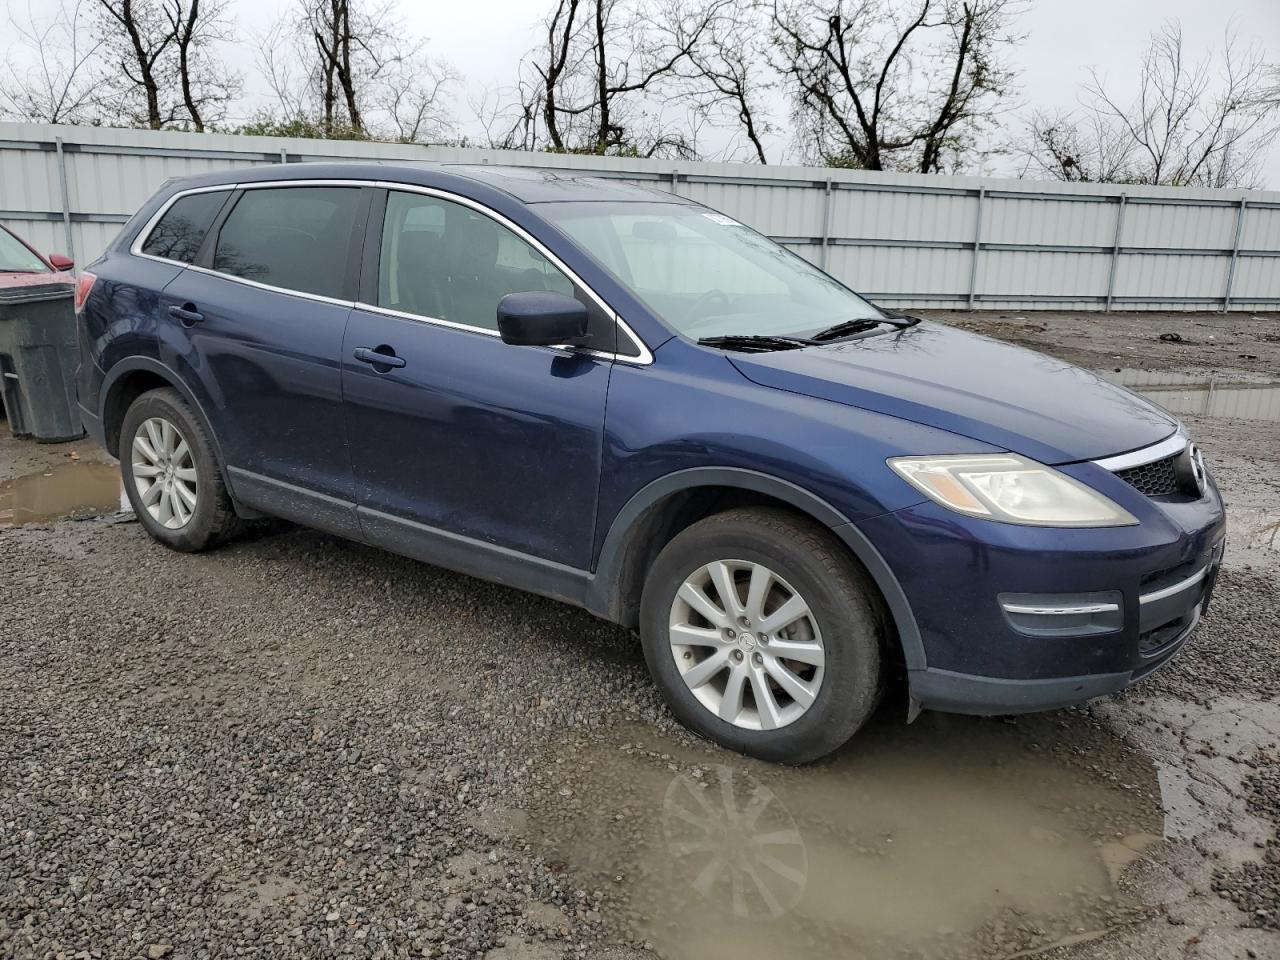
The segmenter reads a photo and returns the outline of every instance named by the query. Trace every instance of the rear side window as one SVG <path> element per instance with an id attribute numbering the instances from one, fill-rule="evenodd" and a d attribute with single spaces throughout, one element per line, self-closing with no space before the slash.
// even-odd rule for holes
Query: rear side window
<path id="1" fill-rule="evenodd" d="M 180 198 L 171 205 L 149 234 L 141 249 L 144 254 L 185 263 L 194 262 L 207 233 L 230 191 L 214 191 L 191 194 Z"/>
<path id="2" fill-rule="evenodd" d="M 220 229 L 212 267 L 217 271 L 272 286 L 338 299 L 342 294 L 360 189 L 356 187 L 294 187 L 246 190 Z"/>

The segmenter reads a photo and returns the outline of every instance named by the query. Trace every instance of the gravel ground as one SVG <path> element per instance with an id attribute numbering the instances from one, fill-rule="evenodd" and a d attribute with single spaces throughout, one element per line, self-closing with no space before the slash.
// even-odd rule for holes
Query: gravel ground
<path id="1" fill-rule="evenodd" d="M 973 313 L 927 310 L 917 314 L 1048 353 L 1089 369 L 1106 370 L 1119 367 L 1148 370 L 1171 370 L 1200 373 L 1218 371 L 1243 379 L 1264 378 L 1274 380 L 1280 375 L 1280 317 L 1275 314 L 1118 312 L 1108 314 L 1041 311 L 1025 313 L 994 311 Z"/>
<path id="2" fill-rule="evenodd" d="M 486 957 L 491 960 L 725 955 L 677 940 L 654 916 L 696 896 L 661 868 L 662 791 L 679 776 L 706 783 L 729 768 L 768 787 L 807 833 L 814 896 L 829 878 L 860 882 L 830 851 L 856 850 L 888 870 L 883 886 L 922 903 L 878 933 L 871 956 L 988 957 L 1030 950 L 1077 958 L 1280 956 L 1280 876 L 1276 766 L 1280 753 L 1280 612 L 1275 555 L 1264 530 L 1280 518 L 1280 425 L 1203 419 L 1190 422 L 1232 507 L 1232 544 L 1211 612 L 1195 642 L 1164 671 L 1125 694 L 1082 708 L 1009 722 L 930 716 L 905 729 L 891 700 L 864 739 L 818 767 L 794 772 L 736 760 L 689 737 L 669 717 L 649 683 L 635 638 L 582 612 L 305 530 L 275 525 L 211 554 L 179 557 L 147 539 L 138 525 L 113 516 L 0 531 L 0 957 Z M 78 458 L 105 460 L 90 444 L 39 447 L 0 436 L 0 481 Z M 913 810 L 921 823 L 957 822 L 972 848 L 911 847 Z M 1264 331 L 1246 318 L 1196 317 L 1219 342 Z M 986 897 L 967 905 L 947 899 L 988 882 L 1033 900 Z M 772 956 L 765 926 L 760 938 L 735 944 L 734 957 Z M 834 834 L 846 797 L 867 815 Z M 847 906 L 835 900 L 816 919 L 838 929 Z M 1017 879 L 998 872 L 1008 862 L 1036 867 Z M 1069 346 L 1035 345 L 1082 359 L 1074 332 Z M 1036 875 L 1061 876 L 1037 900 Z M 965 323 L 1000 335 L 990 316 Z M 1174 344 L 1149 351 L 1172 365 Z M 1062 321 L 1091 331 L 1110 320 Z M 820 934 L 800 954 L 821 955 Z M 1267 372 L 1242 360 L 1241 377 Z"/>

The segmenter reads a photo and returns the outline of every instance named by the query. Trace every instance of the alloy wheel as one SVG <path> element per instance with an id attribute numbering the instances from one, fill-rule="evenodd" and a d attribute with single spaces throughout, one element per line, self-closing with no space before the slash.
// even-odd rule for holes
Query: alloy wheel
<path id="1" fill-rule="evenodd" d="M 672 656 L 687 687 L 705 708 L 725 722 L 744 729 L 769 730 L 781 728 L 800 718 L 816 700 L 823 678 L 825 651 L 818 625 L 808 603 L 788 582 L 763 564 L 738 560 L 721 560 L 706 564 L 689 575 L 677 591 L 670 610 L 669 633 Z"/>
<path id="2" fill-rule="evenodd" d="M 194 514 L 198 502 L 197 473 L 190 447 L 179 429 L 169 420 L 153 416 L 140 424 L 133 439 L 131 469 L 140 502 L 156 522 L 169 529 L 178 529 L 186 525 Z"/>

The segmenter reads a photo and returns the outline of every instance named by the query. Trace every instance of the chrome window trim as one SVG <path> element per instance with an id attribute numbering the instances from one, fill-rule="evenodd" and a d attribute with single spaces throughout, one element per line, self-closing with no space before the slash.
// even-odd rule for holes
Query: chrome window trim
<path id="1" fill-rule="evenodd" d="M 1006 612 L 1018 614 L 1057 616 L 1095 614 L 1100 613 L 1115 612 L 1121 609 L 1117 603 L 1106 602 L 1085 604 L 1053 606 L 1039 605 L 1029 605 L 1002 603 L 1002 607 Z"/>
<path id="2" fill-rule="evenodd" d="M 1205 578 L 1211 567 L 1207 565 L 1183 580 L 1164 588 L 1145 594 L 1140 595 L 1139 600 L 1140 604 L 1146 604 L 1163 600 L 1196 586 Z"/>
<path id="3" fill-rule="evenodd" d="M 263 290 L 292 296 L 314 301 L 350 308 L 357 306 L 355 301 L 333 298 L 322 295 L 275 286 L 250 279 L 192 264 L 182 264 L 186 269 L 250 286 Z"/>
<path id="4" fill-rule="evenodd" d="M 134 256 L 187 269 L 265 290 L 340 306 L 355 307 L 404 319 L 500 338 L 498 330 L 400 311 L 365 302 L 334 299 L 311 293 L 279 287 L 173 259 L 143 253 L 141 248 L 161 218 L 178 199 L 189 195 L 211 192 L 277 188 L 329 186 L 342 187 L 374 187 L 432 196 L 468 207 L 494 220 L 532 246 L 593 300 L 639 352 L 638 356 L 569 347 L 550 347 L 555 352 L 587 355 L 645 367 L 653 362 L 653 355 L 647 345 L 599 294 L 542 243 L 517 224 L 478 201 L 441 189 L 384 180 L 315 179 L 311 180 L 272 180 L 247 183 L 218 184 L 180 191 L 171 196 L 140 230 L 128 251 Z"/>
<path id="5" fill-rule="evenodd" d="M 591 355 L 613 358 L 618 361 L 647 366 L 653 361 L 652 353 L 641 339 L 605 300 L 579 276 L 542 243 L 517 224 L 496 211 L 472 199 L 440 189 L 390 181 L 378 181 L 373 185 L 386 189 L 435 197 L 470 208 L 494 220 L 534 248 L 591 298 L 632 342 L 639 352 L 639 356 L 633 357 L 621 354 L 587 350 L 574 351 Z M 500 336 L 496 330 L 430 317 L 409 314 L 360 301 L 362 307 L 460 329 Z"/>
<path id="6" fill-rule="evenodd" d="M 1190 438 L 1185 431 L 1179 428 L 1171 436 L 1150 446 L 1126 453 L 1092 461 L 1096 465 L 1111 472 L 1134 468 L 1158 461 L 1182 452 L 1190 442 Z"/>
<path id="7" fill-rule="evenodd" d="M 499 331 L 426 316 L 373 305 L 360 301 L 350 305 L 364 311 L 410 321 L 419 322 L 500 339 L 501 335 Z M 533 347 L 533 349 L 548 350 L 561 355 L 582 355 L 625 362 L 638 363 L 640 358 L 621 356 L 611 353 L 566 345 L 556 346 Z"/>
<path id="8" fill-rule="evenodd" d="M 193 265 L 183 261 L 144 253 L 142 248 L 159 221 L 178 200 L 187 196 L 204 193 L 221 192 L 233 193 L 237 188 L 235 184 L 221 184 L 214 186 L 194 188 L 176 193 L 172 196 L 157 210 L 136 235 L 129 249 L 130 254 L 141 258 L 182 267 L 188 267 Z"/>

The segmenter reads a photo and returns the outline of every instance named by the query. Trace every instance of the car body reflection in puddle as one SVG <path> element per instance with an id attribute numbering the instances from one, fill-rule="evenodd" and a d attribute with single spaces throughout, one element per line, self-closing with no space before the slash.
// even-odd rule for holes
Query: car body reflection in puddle
<path id="1" fill-rule="evenodd" d="M 698 958 L 999 957 L 1093 936 L 1142 912 L 1116 889 L 1116 876 L 1162 833 L 1155 768 L 1077 713 L 1020 719 L 1017 723 L 927 714 L 910 727 L 883 716 L 830 761 L 802 769 L 773 766 L 714 751 L 655 740 L 651 732 L 635 727 L 618 735 L 625 742 L 577 744 L 555 766 L 557 784 L 567 784 L 532 812 L 535 837 L 553 859 L 614 899 L 601 910 L 617 935 L 650 941 L 663 958 Z"/>
<path id="2" fill-rule="evenodd" d="M 1099 375 L 1113 383 L 1123 386 L 1143 395 L 1176 415 L 1188 415 L 1274 421 L 1280 420 L 1280 382 L 1247 382 L 1175 372 L 1122 369 L 1115 371 L 1102 371 Z"/>
<path id="3" fill-rule="evenodd" d="M 130 509 L 122 488 L 119 468 L 114 464 L 74 461 L 58 465 L 44 471 L 0 482 L 0 527 L 47 522 L 63 518 L 91 516 Z"/>

